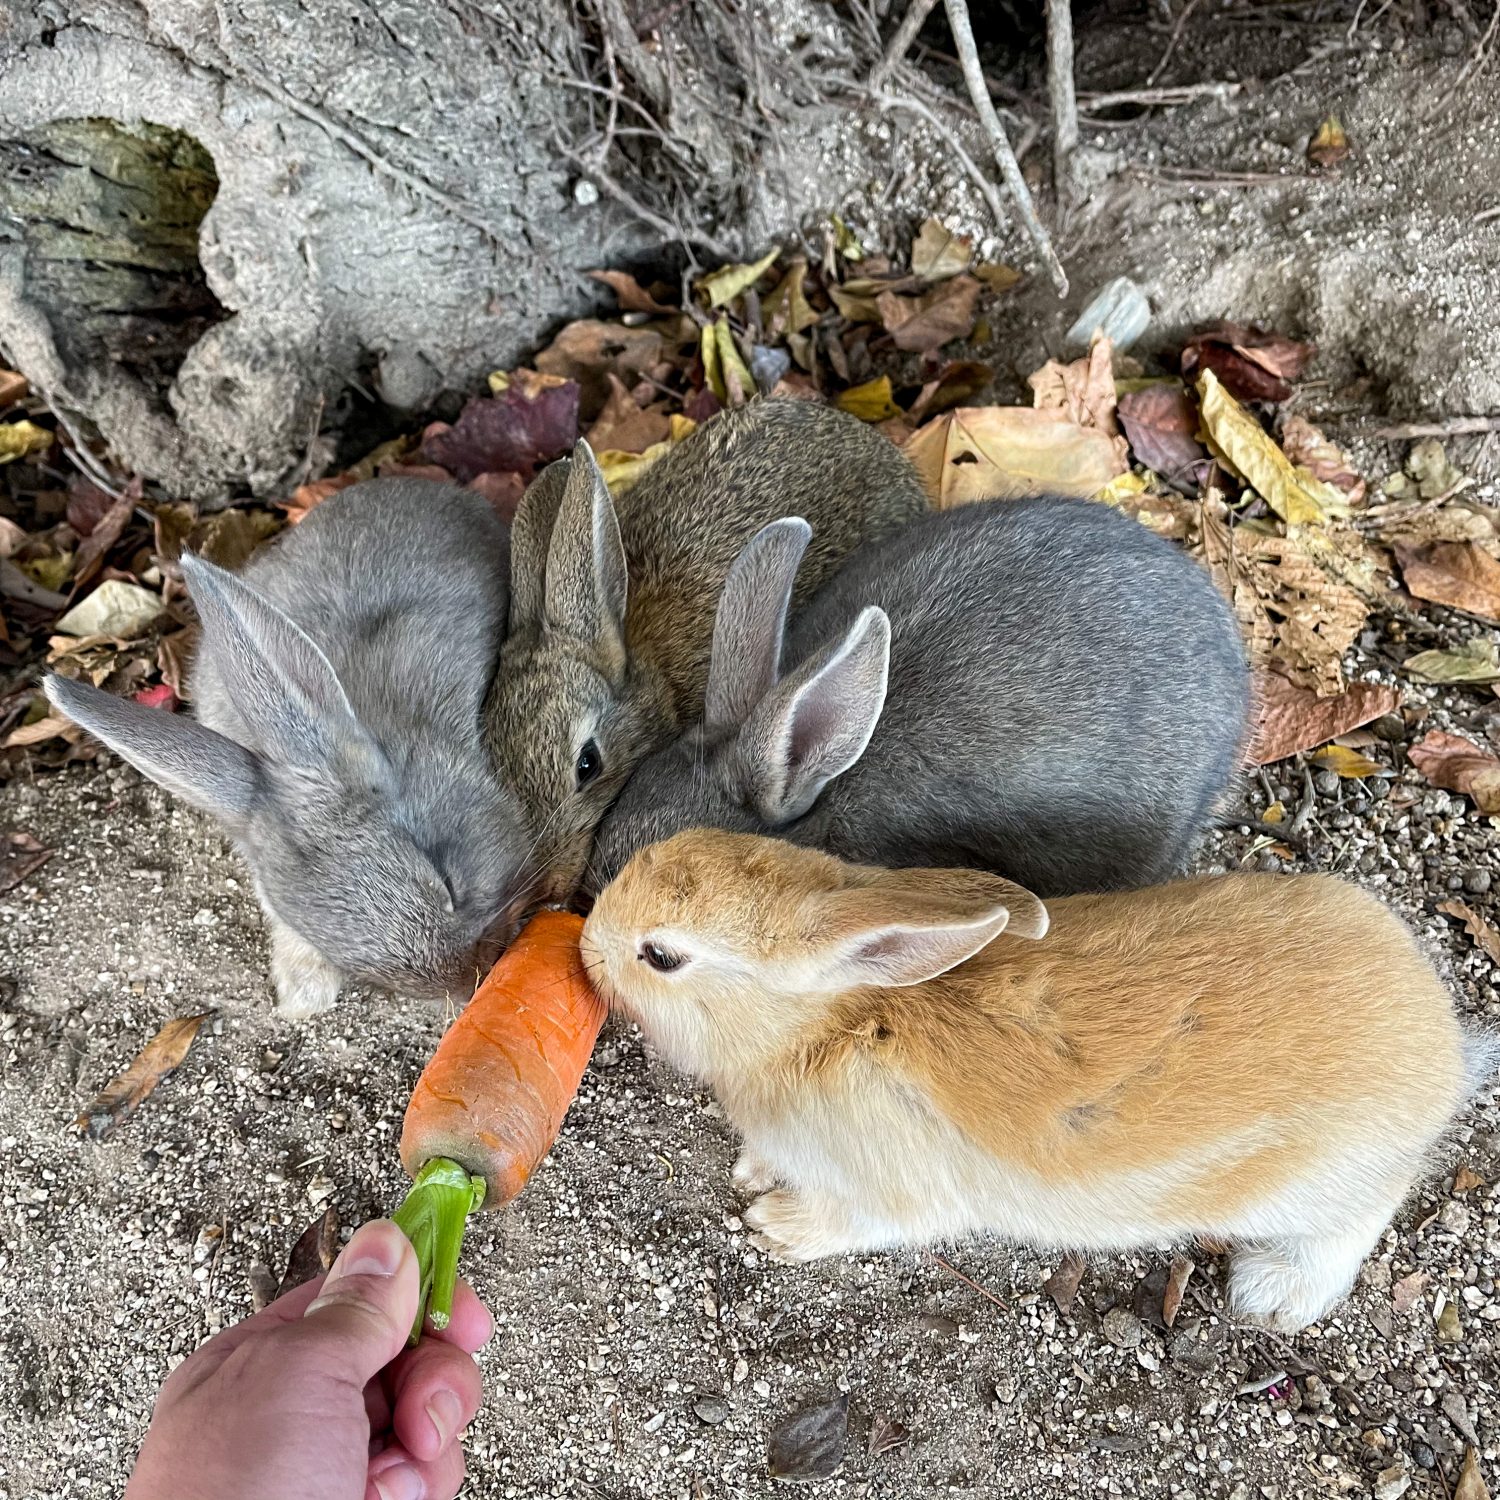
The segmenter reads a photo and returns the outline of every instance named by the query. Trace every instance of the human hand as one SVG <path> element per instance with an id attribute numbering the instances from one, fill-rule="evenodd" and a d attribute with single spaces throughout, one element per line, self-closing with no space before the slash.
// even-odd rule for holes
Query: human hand
<path id="1" fill-rule="evenodd" d="M 392 1222 L 380 1219 L 358 1229 L 326 1275 L 295 1290 L 199 1347 L 163 1384 L 124 1500 L 436 1500 L 452 1500 L 465 1474 L 459 1436 L 477 1412 L 482 1392 L 473 1355 L 491 1335 L 493 1320 L 470 1288 L 460 1282 L 449 1327 L 441 1333 L 426 1332 L 416 1348 L 405 1347 L 418 1302 L 419 1274 L 412 1246 Z"/>

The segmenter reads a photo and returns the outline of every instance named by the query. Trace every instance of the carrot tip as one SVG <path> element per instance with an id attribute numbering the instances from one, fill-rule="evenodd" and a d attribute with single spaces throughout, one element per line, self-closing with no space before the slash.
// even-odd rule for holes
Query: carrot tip
<path id="1" fill-rule="evenodd" d="M 419 1302 L 409 1342 L 415 1346 L 427 1321 L 438 1331 L 449 1326 L 457 1277 L 457 1264 L 467 1216 L 483 1203 L 486 1193 L 485 1179 L 468 1173 L 459 1163 L 446 1158 L 434 1158 L 417 1171 L 412 1187 L 392 1218 L 411 1242 L 418 1262 L 420 1278 Z"/>

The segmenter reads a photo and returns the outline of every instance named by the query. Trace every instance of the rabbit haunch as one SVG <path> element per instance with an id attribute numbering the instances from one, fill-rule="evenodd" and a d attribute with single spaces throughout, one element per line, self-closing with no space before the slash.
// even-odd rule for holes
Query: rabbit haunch
<path id="1" fill-rule="evenodd" d="M 523 498 L 513 533 L 510 631 L 486 710 L 487 728 L 501 773 L 517 787 L 542 866 L 538 900 L 566 900 L 580 884 L 596 825 L 634 767 L 702 714 L 715 607 L 730 565 L 758 529 L 789 513 L 806 517 L 815 532 L 797 587 L 801 601 L 860 543 L 888 534 L 927 509 L 917 472 L 892 443 L 854 418 L 814 402 L 770 399 L 716 415 L 652 466 L 615 505 L 586 445 L 542 473 Z"/>
<path id="2" fill-rule="evenodd" d="M 481 498 L 424 480 L 377 480 L 339 492 L 257 552 L 238 575 L 189 556 L 181 564 L 203 627 L 191 678 L 196 720 L 156 710 L 53 676 L 47 694 L 64 712 L 163 787 L 221 820 L 245 857 L 271 928 L 273 977 L 283 1013 L 306 1016 L 331 1006 L 345 978 L 376 983 L 411 994 L 466 997 L 499 950 L 489 935 L 523 891 L 524 844 L 514 801 L 497 780 L 481 739 L 480 708 L 495 667 L 506 611 L 507 530 Z"/>
<path id="3" fill-rule="evenodd" d="M 584 932 L 584 955 L 606 999 L 637 1020 L 668 1061 L 711 1084 L 745 1143 L 736 1179 L 759 1195 L 746 1216 L 772 1252 L 793 1261 L 989 1232 L 1033 1246 L 1122 1251 L 1206 1234 L 1231 1242 L 1230 1301 L 1236 1311 L 1290 1330 L 1317 1319 L 1342 1297 L 1466 1096 L 1495 1066 L 1495 1039 L 1462 1027 L 1445 990 L 1402 923 L 1365 892 L 1331 878 L 1248 875 L 1185 880 L 1153 889 L 1040 901 L 1012 883 L 974 870 L 890 870 L 854 865 L 777 841 L 697 829 L 641 852 L 600 896 Z"/>
<path id="4" fill-rule="evenodd" d="M 849 858 L 887 865 L 962 865 L 996 870 L 1048 895 L 1149 884 L 1178 872 L 1234 770 L 1249 708 L 1248 674 L 1237 624 L 1202 568 L 1141 525 L 1099 503 L 1044 498 L 978 504 L 920 519 L 889 538 L 858 549 L 791 620 L 783 649 L 783 621 L 806 527 L 784 520 L 757 534 L 730 571 L 718 610 L 703 721 L 641 766 L 601 824 L 591 864 L 600 885 L 639 847 L 693 825 L 770 833 Z"/>

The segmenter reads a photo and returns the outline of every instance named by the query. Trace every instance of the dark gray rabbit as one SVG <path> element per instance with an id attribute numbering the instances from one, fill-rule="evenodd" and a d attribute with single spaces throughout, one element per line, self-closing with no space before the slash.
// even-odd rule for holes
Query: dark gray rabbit
<path id="1" fill-rule="evenodd" d="M 497 779 L 481 737 L 480 712 L 495 667 L 507 613 L 508 534 L 483 499 L 449 486 L 414 479 L 375 480 L 338 493 L 255 554 L 238 575 L 188 555 L 181 566 L 203 626 L 191 683 L 196 720 L 152 709 L 62 677 L 48 677 L 46 693 L 57 707 L 164 788 L 220 819 L 246 858 L 270 926 L 278 1011 L 295 1018 L 330 1007 L 345 979 L 378 983 L 410 995 L 465 997 L 497 950 L 488 937 L 519 892 L 526 850 L 515 800 Z"/>
<path id="2" fill-rule="evenodd" d="M 1237 623 L 1201 567 L 1133 520 L 1097 502 L 1040 498 L 976 504 L 918 520 L 895 536 L 859 549 L 796 617 L 785 641 L 788 674 L 778 680 L 784 613 L 808 529 L 798 518 L 774 523 L 755 536 L 731 571 L 718 607 L 704 721 L 639 767 L 601 826 L 592 863 L 602 885 L 643 845 L 696 825 L 776 834 L 853 860 L 889 866 L 966 865 L 994 870 L 1044 896 L 1155 883 L 1178 871 L 1234 770 L 1246 731 L 1248 675 Z"/>

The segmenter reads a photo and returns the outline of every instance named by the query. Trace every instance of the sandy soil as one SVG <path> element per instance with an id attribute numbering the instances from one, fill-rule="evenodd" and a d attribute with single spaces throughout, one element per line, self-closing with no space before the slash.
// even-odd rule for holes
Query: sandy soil
<path id="1" fill-rule="evenodd" d="M 483 1362 L 490 1395 L 470 1445 L 474 1496 L 733 1497 L 767 1494 L 766 1435 L 792 1409 L 850 1392 L 849 1458 L 828 1495 L 1075 1496 L 1084 1492 L 1271 1499 L 1320 1494 L 1447 1496 L 1466 1440 L 1500 1475 L 1500 1116 L 1493 1101 L 1466 1114 L 1438 1172 L 1396 1222 L 1351 1304 L 1289 1345 L 1227 1324 L 1220 1299 L 1222 1264 L 1207 1260 L 1173 1332 L 1153 1320 L 1168 1254 L 1100 1261 L 1065 1316 L 1042 1289 L 1053 1262 L 993 1246 L 961 1246 L 948 1259 L 1003 1307 L 926 1256 L 911 1254 L 791 1270 L 765 1264 L 747 1244 L 727 1182 L 733 1142 L 717 1110 L 616 1029 L 607 1034 L 552 1160 L 519 1203 L 472 1235 L 466 1265 L 500 1322 Z M 279 1275 L 292 1242 L 327 1200 L 346 1226 L 394 1205 L 403 1186 L 393 1147 L 403 1102 L 441 1023 L 380 996 L 353 997 L 315 1024 L 295 1029 L 271 1018 L 259 919 L 241 869 L 211 826 L 109 761 L 0 790 L 0 828 L 25 828 L 58 852 L 0 906 L 0 1500 L 117 1494 L 162 1374 L 204 1337 L 248 1311 L 257 1265 Z M 1411 94 L 1437 95 L 1468 49 L 1432 36 L 1426 73 L 1401 71 L 1363 38 L 1359 47 L 1245 100 L 1208 104 L 1085 139 L 1126 159 L 1246 168 L 1253 140 L 1290 160 L 1325 107 L 1345 107 L 1350 128 L 1381 164 L 1336 186 L 1163 185 L 1118 203 L 1082 232 L 1086 273 L 1138 269 L 1164 301 L 1166 318 L 1264 315 L 1332 341 L 1331 407 L 1447 415 L 1451 398 L 1489 410 L 1490 350 L 1478 340 L 1497 286 L 1496 221 L 1474 226 L 1500 171 L 1481 132 L 1420 127 Z M 1392 781 L 1323 790 L 1307 867 L 1340 870 L 1378 890 L 1418 924 L 1468 1012 L 1500 1019 L 1495 970 L 1432 905 L 1456 891 L 1500 923 L 1496 827 L 1412 778 L 1395 743 L 1371 752 L 1392 766 Z M 105 1144 L 81 1142 L 67 1127 L 74 1112 L 171 1015 L 216 1011 L 179 1073 Z M 1143 67 L 1125 49 L 1084 58 L 1094 87 L 1141 81 L 1162 42 L 1154 36 Z M 1297 66 L 1321 33 L 1285 23 L 1262 75 Z M 1486 700 L 1463 694 L 1435 701 L 1436 720 L 1483 733 Z M 1227 76 L 1226 44 L 1212 35 L 1184 59 L 1184 76 Z M 1204 866 L 1273 860 L 1234 832 L 1205 850 Z M 910 1429 L 905 1447 L 871 1458 L 865 1444 L 882 1415 Z M 1409 1314 L 1392 1312 L 1392 1284 L 1419 1270 L 1431 1277 Z M 1019 304 L 1010 344 L 1017 367 L 1033 368 Z M 1457 1341 L 1439 1340 L 1439 1312 L 1457 1305 Z M 1490 1185 L 1453 1193 L 1460 1162 Z M 1406 778 L 1419 792 L 1409 808 L 1385 795 Z M 1448 330 L 1422 344 L 1410 331 L 1425 319 Z M 1313 296 L 1338 261 L 1341 291 Z M 1454 448 L 1461 462 L 1485 464 L 1478 444 Z M 1374 630 L 1364 664 L 1382 666 Z"/>

